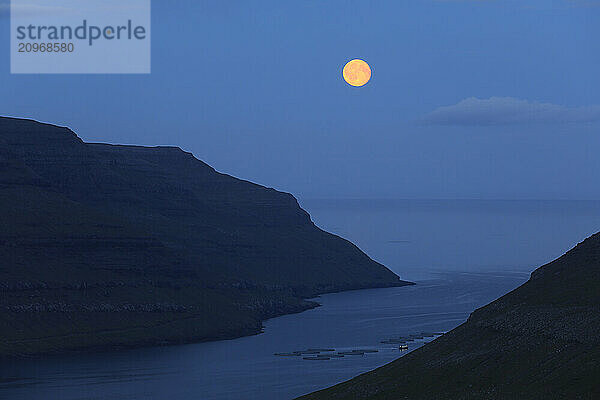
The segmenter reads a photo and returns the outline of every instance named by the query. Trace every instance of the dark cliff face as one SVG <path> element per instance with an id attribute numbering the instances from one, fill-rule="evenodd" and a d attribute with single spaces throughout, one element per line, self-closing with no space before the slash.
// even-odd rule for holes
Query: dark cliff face
<path id="1" fill-rule="evenodd" d="M 388 269 L 374 261 L 349 242 L 318 229 L 293 196 L 225 175 L 177 148 L 122 146 L 83 143 L 71 130 L 27 120 L 0 118 L 0 273 L 4 327 L 1 331 L 0 354 L 29 353 L 121 344 L 130 345 L 210 339 L 252 333 L 260 329 L 260 319 L 311 307 L 300 298 L 334 290 L 405 285 Z M 73 343 L 61 343 L 62 334 L 74 337 Z M 165 326 L 150 333 L 145 333 L 151 326 Z M 121 333 L 95 335 L 98 330 Z"/>
<path id="2" fill-rule="evenodd" d="M 313 399 L 599 399 L 600 393 L 600 233 L 589 238 L 561 257 L 535 271 L 527 283 L 488 305 L 474 312 L 466 323 L 431 343 L 381 368 L 334 387 L 305 397 Z"/>

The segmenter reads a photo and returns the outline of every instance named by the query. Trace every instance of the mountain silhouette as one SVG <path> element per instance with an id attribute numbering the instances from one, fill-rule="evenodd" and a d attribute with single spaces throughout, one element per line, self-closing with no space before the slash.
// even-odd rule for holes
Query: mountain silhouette
<path id="1" fill-rule="evenodd" d="M 0 118 L 0 309 L 0 355 L 9 356 L 99 348 L 177 343 L 235 337 L 260 332 L 263 319 L 316 306 L 305 299 L 323 293 L 365 288 L 409 285 L 348 241 L 319 229 L 292 195 L 223 174 L 178 148 L 126 146 L 85 143 L 67 128 L 20 119 Z"/>

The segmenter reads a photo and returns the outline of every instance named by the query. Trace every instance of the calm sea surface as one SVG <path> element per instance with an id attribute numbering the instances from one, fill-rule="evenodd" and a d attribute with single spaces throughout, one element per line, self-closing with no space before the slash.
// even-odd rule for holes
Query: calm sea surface
<path id="1" fill-rule="evenodd" d="M 470 312 L 523 283 L 533 269 L 563 253 L 600 227 L 600 202 L 488 201 L 304 200 L 302 204 L 318 225 L 351 240 L 375 259 L 385 264 L 404 278 L 417 282 L 417 286 L 356 291 L 321 296 L 318 300 L 323 306 L 300 314 L 285 316 L 266 321 L 264 334 L 227 341 L 96 354 L 90 354 L 13 362 L 0 365 L 0 399 L 47 400 L 104 399 L 287 399 L 334 384 L 375 368 L 404 354 L 391 345 L 379 342 L 395 336 L 450 330 L 465 320 Z M 300 357 L 277 357 L 272 353 L 302 350 L 310 348 L 333 348 L 339 351 L 370 349 L 379 352 L 322 361 L 304 360 Z M 421 346 L 423 341 L 418 339 L 409 349 Z"/>

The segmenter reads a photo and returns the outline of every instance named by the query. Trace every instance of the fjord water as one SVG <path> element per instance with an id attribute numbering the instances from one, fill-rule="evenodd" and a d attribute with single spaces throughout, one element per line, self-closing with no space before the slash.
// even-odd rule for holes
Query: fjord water
<path id="1" fill-rule="evenodd" d="M 560 255 L 600 228 L 600 202 L 576 201 L 435 201 L 399 200 L 306 200 L 301 203 L 320 227 L 349 239 L 374 258 L 417 285 L 408 287 L 365 290 L 325 295 L 317 299 L 323 306 L 300 314 L 285 316 L 266 321 L 264 334 L 234 340 L 93 354 L 49 357 L 37 360 L 25 360 L 0 364 L 0 398 L 15 399 L 253 399 L 287 399 L 331 385 L 382 365 L 402 355 L 394 346 L 380 343 L 383 339 L 427 331 L 447 331 L 464 321 L 470 312 L 523 283 L 536 267 Z M 324 347 L 339 350 L 376 349 L 380 352 L 323 361 L 310 361 L 297 357 L 277 357 L 272 353 Z M 419 339 L 410 349 L 422 345 Z"/>
<path id="2" fill-rule="evenodd" d="M 581 241 L 600 230 L 600 201 L 491 200 L 383 200 L 312 200 L 303 202 L 302 206 L 309 210 L 315 222 L 324 229 L 336 233 L 358 245 L 361 249 L 405 279 L 410 280 L 431 277 L 433 272 L 465 271 L 481 273 L 492 273 L 499 271 L 529 272 L 561 255 Z"/>

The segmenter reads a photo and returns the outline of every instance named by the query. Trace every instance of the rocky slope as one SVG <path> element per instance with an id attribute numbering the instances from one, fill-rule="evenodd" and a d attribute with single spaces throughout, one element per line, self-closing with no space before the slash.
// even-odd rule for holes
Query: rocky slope
<path id="1" fill-rule="evenodd" d="M 331 388 L 303 397 L 307 399 L 599 399 L 600 393 L 600 234 L 595 234 L 558 259 L 536 270 L 529 281 L 512 292 L 473 313 L 467 322 L 439 339 L 383 367 Z"/>
<path id="2" fill-rule="evenodd" d="M 122 146 L 83 143 L 70 129 L 20 119 L 0 118 L 0 335 L 0 355 L 33 354 L 106 347 L 174 343 L 230 337 L 259 332 L 262 319 L 315 306 L 303 299 L 321 293 L 360 288 L 408 285 L 383 266 L 370 259 L 354 245 L 315 226 L 293 196 L 218 173 L 213 168 L 177 148 Z"/>

